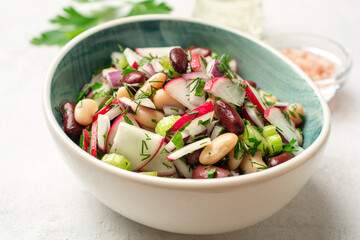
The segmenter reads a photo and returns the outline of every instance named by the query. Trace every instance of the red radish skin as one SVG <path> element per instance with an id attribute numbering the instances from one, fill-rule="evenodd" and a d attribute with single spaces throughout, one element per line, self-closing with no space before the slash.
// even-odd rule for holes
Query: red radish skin
<path id="1" fill-rule="evenodd" d="M 92 124 L 91 133 L 91 137 L 90 150 L 90 154 L 96 158 L 97 156 L 97 121 L 94 121 Z"/>
<path id="2" fill-rule="evenodd" d="M 99 115 L 104 115 L 112 109 L 115 104 L 118 104 L 118 100 L 115 98 L 110 104 L 106 106 L 101 109 L 94 115 L 93 120 L 94 121 L 96 121 Z"/>
<path id="3" fill-rule="evenodd" d="M 215 77 L 206 82 L 206 83 L 204 87 L 204 91 L 208 92 L 215 95 L 215 96 L 219 97 L 229 103 L 235 104 L 236 105 L 241 106 L 244 100 L 245 94 L 245 90 L 241 87 L 237 86 L 237 83 L 232 82 L 235 80 L 230 80 L 229 78 L 221 77 Z"/>
<path id="4" fill-rule="evenodd" d="M 106 143 L 106 149 L 105 149 L 107 153 L 108 153 L 110 149 L 116 134 L 118 126 L 119 126 L 120 122 L 125 122 L 125 120 L 124 115 L 126 115 L 130 120 L 133 124 L 135 126 L 139 127 L 138 123 L 137 122 L 131 115 L 132 114 L 125 114 L 125 113 L 121 115 L 120 115 L 112 124 L 107 136 Z"/>
<path id="5" fill-rule="evenodd" d="M 90 145 L 90 140 L 89 131 L 85 129 L 82 130 L 83 140 L 83 150 L 87 152 L 88 151 L 89 143 Z"/>
<path id="6" fill-rule="evenodd" d="M 246 84 L 247 86 L 245 90 L 246 90 L 246 94 L 252 103 L 257 106 L 257 107 L 260 111 L 264 113 L 267 108 L 261 99 L 261 96 L 256 91 L 247 81 L 243 81 L 243 84 Z"/>
<path id="7" fill-rule="evenodd" d="M 212 103 L 213 102 L 207 102 L 205 103 L 197 108 L 196 108 L 191 112 L 194 112 L 199 111 L 197 112 L 199 113 L 195 114 L 188 113 L 183 116 L 177 121 L 175 123 L 171 129 L 171 132 L 175 132 L 177 131 L 188 122 L 193 120 L 206 114 L 214 111 L 214 107 Z"/>
<path id="8" fill-rule="evenodd" d="M 201 57 L 203 56 L 199 53 L 193 53 L 192 55 L 191 53 L 191 58 L 190 65 L 193 71 L 198 71 L 203 72 L 205 70 L 204 66 L 204 62 L 203 64 Z"/>

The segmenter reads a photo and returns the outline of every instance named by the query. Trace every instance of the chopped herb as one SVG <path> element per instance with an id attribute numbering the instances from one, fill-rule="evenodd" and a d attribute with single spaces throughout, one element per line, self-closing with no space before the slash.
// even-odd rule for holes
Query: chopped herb
<path id="1" fill-rule="evenodd" d="M 300 134 L 301 135 L 303 135 L 303 133 L 301 129 L 300 128 L 296 128 Z"/>
<path id="2" fill-rule="evenodd" d="M 150 120 L 156 124 L 159 123 L 155 120 L 157 119 L 152 119 Z"/>
<path id="3" fill-rule="evenodd" d="M 126 68 L 125 68 L 121 74 L 124 75 L 125 75 L 132 72 L 137 72 L 139 71 L 129 66 Z"/>
<path id="4" fill-rule="evenodd" d="M 140 160 L 142 161 L 146 160 L 151 157 L 151 154 L 142 154 L 144 153 L 140 154 L 140 156 L 144 156 L 144 158 Z"/>
<path id="5" fill-rule="evenodd" d="M 210 122 L 211 119 L 210 118 L 206 120 L 205 121 L 201 120 L 198 121 L 198 125 L 200 125 L 207 126 Z"/>
<path id="6" fill-rule="evenodd" d="M 215 173 L 217 172 L 217 168 L 213 168 L 208 171 L 208 175 L 207 178 L 214 178 Z"/>
<path id="7" fill-rule="evenodd" d="M 173 137 L 171 141 L 172 142 L 173 142 L 177 150 L 178 149 L 179 149 L 183 147 L 184 145 L 183 137 L 182 136 L 181 132 L 178 131 Z"/>
<path id="8" fill-rule="evenodd" d="M 148 149 L 148 148 L 147 144 L 145 140 L 142 140 L 142 148 L 141 153 L 144 153 L 144 149 L 145 147 L 147 151 Z"/>
<path id="9" fill-rule="evenodd" d="M 160 154 L 169 153 L 169 151 L 167 149 L 163 148 L 161 152 L 160 153 Z"/>
<path id="10" fill-rule="evenodd" d="M 151 140 L 151 139 L 147 133 L 144 133 L 147 138 L 145 139 L 147 140 Z"/>
<path id="11" fill-rule="evenodd" d="M 130 125 L 135 125 L 133 123 L 127 115 L 123 115 L 123 117 L 126 123 Z"/>
<path id="12" fill-rule="evenodd" d="M 294 146 L 294 145 L 297 141 L 297 140 L 293 138 L 288 144 L 284 144 L 283 147 L 283 152 L 288 152 L 292 154 L 292 152 L 297 151 Z"/>
<path id="13" fill-rule="evenodd" d="M 305 116 L 299 113 L 298 114 L 303 121 L 305 120 Z"/>
<path id="14" fill-rule="evenodd" d="M 174 111 L 179 112 L 179 109 L 177 108 L 169 108 Z"/>
<path id="15" fill-rule="evenodd" d="M 164 162 L 162 164 L 169 169 L 173 168 Z"/>

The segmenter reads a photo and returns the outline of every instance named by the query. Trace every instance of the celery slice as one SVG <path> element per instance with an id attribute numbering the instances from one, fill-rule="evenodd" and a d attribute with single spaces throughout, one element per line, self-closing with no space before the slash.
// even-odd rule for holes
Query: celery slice
<path id="1" fill-rule="evenodd" d="M 257 150 L 261 151 L 262 154 L 265 154 L 266 150 L 267 149 L 269 144 L 268 143 L 267 141 L 255 127 L 251 125 L 246 125 L 245 128 L 244 132 L 241 136 L 244 140 L 247 146 L 248 146 L 256 152 Z"/>
<path id="2" fill-rule="evenodd" d="M 102 157 L 101 161 L 102 161 L 117 167 L 120 168 L 131 171 L 132 170 L 132 166 L 130 161 L 128 159 L 121 155 L 114 153 L 110 153 L 112 154 L 106 154 Z"/>
<path id="3" fill-rule="evenodd" d="M 138 172 L 141 174 L 151 176 L 157 176 L 157 172 Z"/>
<path id="4" fill-rule="evenodd" d="M 279 134 L 277 134 L 267 137 L 267 141 L 269 142 L 269 148 L 268 148 L 270 153 L 274 153 L 282 151 L 283 147 L 281 146 L 283 145 L 281 137 Z"/>
<path id="5" fill-rule="evenodd" d="M 177 115 L 172 115 L 165 117 L 160 120 L 157 124 L 155 128 L 155 132 L 160 135 L 164 137 L 165 137 L 166 133 L 166 131 L 172 127 L 175 122 L 181 118 L 181 116 Z"/>
<path id="6" fill-rule="evenodd" d="M 124 55 L 119 61 L 118 64 L 121 69 L 125 69 L 128 65 L 128 63 Z"/>
<path id="7" fill-rule="evenodd" d="M 263 131 L 262 131 L 264 136 L 267 137 L 272 136 L 277 134 L 276 127 L 275 125 L 267 125 L 269 126 L 265 126 L 263 129 Z"/>

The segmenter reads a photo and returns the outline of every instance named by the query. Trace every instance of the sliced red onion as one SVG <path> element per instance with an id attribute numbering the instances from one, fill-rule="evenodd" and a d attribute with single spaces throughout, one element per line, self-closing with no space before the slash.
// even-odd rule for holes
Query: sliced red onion
<path id="1" fill-rule="evenodd" d="M 122 70 L 117 70 L 119 71 L 109 72 L 108 74 L 108 78 L 110 85 L 111 83 L 112 88 L 118 88 L 122 85 L 121 81 L 123 77 L 122 72 L 124 71 Z"/>
<path id="2" fill-rule="evenodd" d="M 126 97 L 117 98 L 119 103 L 124 109 L 128 108 L 131 110 L 129 111 L 135 112 L 136 109 L 138 105 L 137 103 Z"/>
<path id="3" fill-rule="evenodd" d="M 216 66 L 216 64 L 220 64 L 219 63 L 216 59 L 213 59 L 207 66 L 206 71 L 209 75 L 210 74 L 215 77 L 221 77 L 225 75 L 225 73 L 223 73 L 219 72 Z"/>
<path id="4" fill-rule="evenodd" d="M 85 98 L 93 98 L 94 94 L 94 92 L 92 88 L 89 88 L 85 96 Z"/>
<path id="5" fill-rule="evenodd" d="M 167 105 L 163 105 L 163 110 L 165 114 L 165 116 L 176 115 L 180 115 L 184 113 L 184 110 L 180 108 L 173 106 Z"/>
<path id="6" fill-rule="evenodd" d="M 275 102 L 274 106 L 277 107 L 284 109 L 290 104 L 286 102 Z"/>
<path id="7" fill-rule="evenodd" d="M 151 63 L 147 63 L 145 64 L 137 70 L 144 72 L 146 76 L 146 77 L 150 78 L 152 76 L 156 73 L 152 64 Z"/>
<path id="8" fill-rule="evenodd" d="M 221 126 L 217 125 L 215 125 L 212 132 L 211 131 L 210 139 L 212 140 L 219 136 L 221 133 L 225 131 L 225 128 Z"/>
<path id="9" fill-rule="evenodd" d="M 180 158 L 181 157 L 186 155 L 196 150 L 203 148 L 211 143 L 211 142 L 210 138 L 205 138 L 185 146 L 182 148 L 170 154 L 167 158 L 167 159 L 172 161 Z"/>
<path id="10" fill-rule="evenodd" d="M 183 78 L 188 81 L 191 80 L 191 81 L 197 79 L 195 78 L 199 78 L 206 81 L 210 79 L 210 76 L 207 74 L 203 72 L 189 72 L 191 73 L 186 73 L 182 75 Z"/>
<path id="11" fill-rule="evenodd" d="M 220 122 L 217 120 L 213 121 L 210 122 L 210 123 L 206 125 L 207 130 L 207 134 L 210 135 L 214 128 L 217 122 Z"/>
<path id="12" fill-rule="evenodd" d="M 139 105 L 146 107 L 153 109 L 156 109 L 156 107 L 152 101 L 151 99 L 147 98 L 142 98 L 144 99 L 140 99 L 133 101 L 136 102 L 137 104 L 141 104 Z"/>
<path id="13" fill-rule="evenodd" d="M 161 72 L 165 70 L 164 69 L 160 61 L 162 60 L 158 59 L 154 58 L 156 59 L 152 59 L 151 62 L 150 62 L 153 67 L 154 70 L 157 74 L 157 72 Z"/>

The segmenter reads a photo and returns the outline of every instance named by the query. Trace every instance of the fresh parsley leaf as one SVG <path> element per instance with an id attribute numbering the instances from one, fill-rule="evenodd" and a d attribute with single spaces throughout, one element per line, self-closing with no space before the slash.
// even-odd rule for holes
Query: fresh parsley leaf
<path id="1" fill-rule="evenodd" d="M 71 6 L 63 8 L 63 12 L 52 19 L 50 21 L 55 27 L 51 30 L 41 33 L 39 37 L 34 37 L 31 41 L 32 44 L 37 45 L 55 45 L 62 46 L 75 37 L 86 30 L 100 23 L 115 19 L 122 17 L 146 14 L 163 14 L 170 13 L 172 9 L 165 3 L 156 3 L 155 0 L 147 0 L 139 2 L 134 1 L 132 2 L 128 2 L 124 1 L 119 7 L 108 7 L 100 6 L 100 9 L 83 14 Z M 103 0 L 74 0 L 77 2 L 84 5 Z M 131 9 L 126 15 L 121 10 L 125 5 L 130 5 Z"/>

